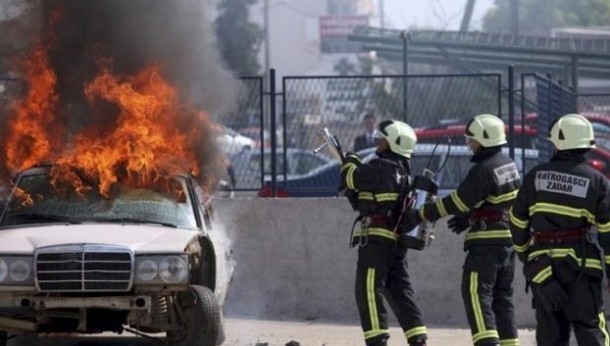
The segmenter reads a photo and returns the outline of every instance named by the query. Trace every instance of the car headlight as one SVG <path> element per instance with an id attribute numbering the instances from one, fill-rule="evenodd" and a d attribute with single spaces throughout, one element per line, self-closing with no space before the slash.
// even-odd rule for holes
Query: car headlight
<path id="1" fill-rule="evenodd" d="M 150 281 L 156 278 L 158 274 L 158 265 L 152 260 L 146 259 L 148 260 L 143 260 L 138 263 L 136 270 L 136 274 L 137 278 L 141 281 Z"/>
<path id="2" fill-rule="evenodd" d="M 189 263 L 187 255 L 178 255 L 152 256 L 136 256 L 135 284 L 153 285 L 176 284 L 184 284 L 188 283 L 189 271 Z"/>
<path id="3" fill-rule="evenodd" d="M 0 258 L 0 285 L 14 285 L 25 286 L 34 285 L 33 269 L 33 258 L 22 256 L 24 257 L 12 256 L 4 256 Z"/>
<path id="4" fill-rule="evenodd" d="M 168 257 L 162 260 L 159 267 L 159 274 L 162 280 L 167 283 L 177 283 L 184 282 L 188 275 L 188 268 L 186 262 L 182 258 L 175 256 L 171 257 Z"/>
<path id="5" fill-rule="evenodd" d="M 8 275 L 8 267 L 7 262 L 0 258 L 0 283 L 4 282 Z"/>
<path id="6" fill-rule="evenodd" d="M 10 279 L 16 282 L 21 282 L 25 281 L 30 277 L 31 271 L 31 264 L 23 260 L 17 260 L 10 263 L 8 273 Z"/>

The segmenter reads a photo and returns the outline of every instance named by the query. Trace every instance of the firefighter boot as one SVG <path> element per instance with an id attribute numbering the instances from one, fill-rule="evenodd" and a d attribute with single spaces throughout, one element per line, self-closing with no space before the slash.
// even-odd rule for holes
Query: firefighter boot
<path id="1" fill-rule="evenodd" d="M 367 344 L 367 346 L 388 346 L 387 343 L 387 339 L 382 340 L 378 341 L 377 341 L 371 344 Z"/>
<path id="2" fill-rule="evenodd" d="M 419 339 L 421 340 L 416 340 L 409 344 L 411 346 L 427 346 L 426 340 L 424 339 Z"/>

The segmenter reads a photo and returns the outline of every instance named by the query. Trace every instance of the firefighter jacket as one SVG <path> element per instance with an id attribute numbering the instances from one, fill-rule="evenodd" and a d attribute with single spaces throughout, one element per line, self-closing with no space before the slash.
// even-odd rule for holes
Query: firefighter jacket
<path id="1" fill-rule="evenodd" d="M 449 215 L 455 215 L 470 214 L 471 226 L 465 236 L 464 250 L 474 245 L 500 245 L 513 246 L 509 229 L 507 212 L 518 191 L 521 181 L 517 166 L 513 160 L 501 152 L 501 146 L 481 149 L 470 160 L 475 163 L 457 189 L 444 198 L 437 199 L 435 203 L 425 204 L 418 210 L 419 218 L 432 222 Z"/>
<path id="2" fill-rule="evenodd" d="M 365 237 L 368 241 L 374 240 L 395 242 L 398 238 L 398 234 L 394 230 L 396 219 L 392 214 L 393 209 L 397 206 L 401 188 L 406 184 L 407 188 L 410 181 L 409 168 L 409 162 L 400 156 L 388 151 L 382 153 L 378 153 L 378 157 L 367 163 L 362 163 L 356 155 L 350 155 L 342 165 L 341 170 L 342 182 L 345 188 L 356 192 L 356 203 L 351 203 L 364 219 L 364 227 L 353 234 L 352 244 L 361 243 Z"/>
<path id="3" fill-rule="evenodd" d="M 534 283 L 544 284 L 545 279 L 551 276 L 551 262 L 565 261 L 585 270 L 589 274 L 601 277 L 604 269 L 610 262 L 610 256 L 604 258 L 601 250 L 610 255 L 610 187 L 607 180 L 602 174 L 586 164 L 582 151 L 558 151 L 550 162 L 536 166 L 525 176 L 523 186 L 509 211 L 510 227 L 516 252 L 522 261 L 546 263 L 538 266 L 537 273 L 533 273 Z"/>

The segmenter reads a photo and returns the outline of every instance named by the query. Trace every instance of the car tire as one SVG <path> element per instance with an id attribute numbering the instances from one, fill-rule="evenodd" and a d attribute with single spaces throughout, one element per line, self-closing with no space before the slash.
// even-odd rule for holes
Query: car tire
<path id="1" fill-rule="evenodd" d="M 1 340 L 0 341 L 0 345 L 5 346 L 34 346 L 39 345 L 39 341 L 38 334 L 32 333 L 27 334 L 21 335 L 9 340 L 5 343 L 3 344 Z"/>
<path id="2" fill-rule="evenodd" d="M 181 324 L 185 326 L 185 330 L 181 332 L 176 332 L 168 333 L 168 337 L 176 339 L 174 346 L 213 346 L 222 344 L 224 341 L 224 333 L 222 321 L 222 313 L 213 291 L 206 287 L 197 285 L 191 285 L 189 291 L 179 294 L 177 301 L 185 319 Z"/>

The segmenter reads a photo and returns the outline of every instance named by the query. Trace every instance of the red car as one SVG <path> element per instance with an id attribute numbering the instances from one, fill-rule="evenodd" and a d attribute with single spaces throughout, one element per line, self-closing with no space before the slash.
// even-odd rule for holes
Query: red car
<path id="1" fill-rule="evenodd" d="M 588 158 L 587 163 L 604 174 L 608 178 L 610 178 L 610 117 L 606 115 L 593 115 L 582 114 L 590 120 L 594 128 L 597 143 L 597 147 L 592 149 L 587 155 Z M 426 128 L 419 128 L 415 129 L 419 143 L 447 143 L 449 138 L 453 144 L 461 145 L 465 143 L 464 135 L 465 125 L 449 125 L 444 127 Z M 523 127 L 520 125 L 515 125 L 514 129 L 515 143 L 516 148 L 536 149 L 538 138 L 538 128 L 527 125 Z M 526 116 L 526 124 L 532 124 L 536 119 L 538 114 L 530 114 Z M 508 125 L 506 131 L 509 133 Z"/>

